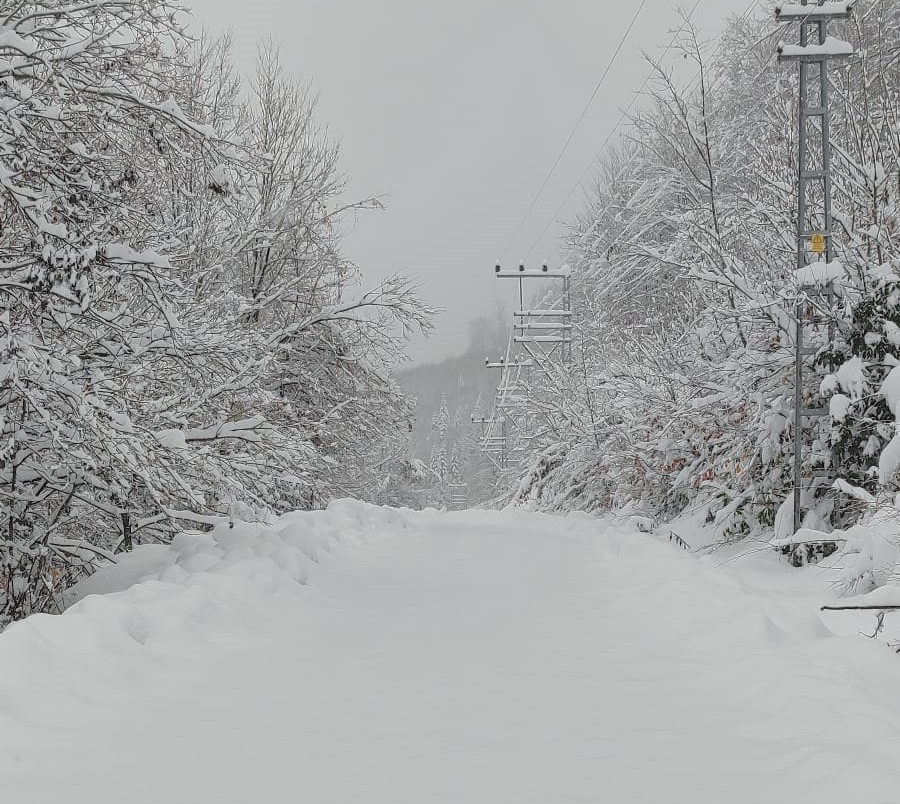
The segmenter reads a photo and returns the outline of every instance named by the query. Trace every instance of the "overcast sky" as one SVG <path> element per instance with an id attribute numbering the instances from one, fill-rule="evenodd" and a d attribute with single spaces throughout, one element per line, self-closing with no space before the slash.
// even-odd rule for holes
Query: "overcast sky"
<path id="1" fill-rule="evenodd" d="M 592 92 L 637 6 L 637 0 L 443 0 L 187 0 L 199 22 L 215 30 L 233 29 L 238 67 L 249 73 L 258 41 L 272 35 L 282 43 L 283 62 L 292 73 L 311 81 L 320 95 L 319 116 L 342 146 L 342 162 L 355 196 L 383 195 L 388 210 L 363 216 L 347 240 L 347 254 L 361 266 L 368 284 L 399 270 L 418 278 L 429 303 L 446 308 L 430 341 L 414 344 L 410 352 L 417 361 L 443 358 L 464 348 L 468 321 L 491 310 L 496 299 L 509 298 L 509 287 L 496 288 L 492 270 Z M 650 0 L 551 182 L 506 258 L 512 264 L 525 255 L 587 166 L 648 72 L 640 50 L 659 53 L 678 24 L 673 0 Z M 705 36 L 714 37 L 726 16 L 746 10 L 748 0 L 702 0 L 695 16 Z M 554 225 L 532 259 L 555 261 L 560 227 Z M 577 192 L 563 214 L 568 218 L 578 211 L 581 194 Z"/>

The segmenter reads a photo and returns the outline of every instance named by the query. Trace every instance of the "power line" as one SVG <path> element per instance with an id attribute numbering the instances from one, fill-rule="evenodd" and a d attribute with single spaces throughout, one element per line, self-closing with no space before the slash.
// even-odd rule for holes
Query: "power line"
<path id="1" fill-rule="evenodd" d="M 580 186 L 621 125 L 629 115 L 637 100 L 648 86 L 653 73 L 651 72 L 644 80 L 641 86 L 633 96 L 628 104 L 594 156 L 589 164 L 546 225 L 540 235 L 531 246 L 527 254 L 526 259 L 530 256 L 543 239 L 569 201 Z M 662 54 L 663 57 L 673 47 L 702 0 L 697 0 L 672 38 L 665 47 Z"/>
<path id="2" fill-rule="evenodd" d="M 535 196 L 506 245 L 501 256 L 501 262 L 506 256 L 510 248 L 534 209 L 565 154 L 598 94 L 618 56 L 635 25 L 648 0 L 641 0 L 640 4 L 637 9 L 606 66 L 581 114 L 569 134 L 564 144 Z"/>
<path id="3" fill-rule="evenodd" d="M 544 238 L 550 229 L 558 220 L 563 210 L 583 182 L 623 123 L 627 119 L 637 100 L 647 87 L 654 74 L 652 70 L 647 76 L 595 154 L 586 168 L 548 222 L 539 236 L 532 244 L 527 253 L 526 259 L 531 256 L 534 251 Z M 681 25 L 663 51 L 662 57 L 672 49 L 699 6 L 702 0 L 696 0 L 693 6 L 685 16 Z M 751 0 L 750 4 L 738 18 L 741 22 L 746 20 L 761 0 Z M 694 86 L 699 78 L 699 72 L 689 85 L 689 89 Z M 721 41 L 713 55 L 714 60 L 722 48 Z"/>
<path id="4" fill-rule="evenodd" d="M 743 14 L 738 17 L 738 22 L 743 22 L 747 20 L 751 14 L 760 4 L 763 0 L 752 0 Z M 605 288 L 601 288 L 600 292 L 601 294 L 618 282 L 621 277 L 613 276 L 605 283 Z M 713 54 L 712 59 L 714 61 L 722 51 L 724 46 L 724 42 L 720 41 Z M 597 224 L 584 231 L 578 239 L 582 242 Z M 619 244 L 624 234 L 620 233 L 613 241 L 610 245 L 611 248 Z M 613 201 L 609 200 L 601 214 L 603 214 L 611 208 Z M 698 70 L 698 73 L 691 82 L 691 86 L 695 85 L 701 74 Z M 627 161 L 626 166 L 632 162 L 636 156 L 633 151 Z"/>

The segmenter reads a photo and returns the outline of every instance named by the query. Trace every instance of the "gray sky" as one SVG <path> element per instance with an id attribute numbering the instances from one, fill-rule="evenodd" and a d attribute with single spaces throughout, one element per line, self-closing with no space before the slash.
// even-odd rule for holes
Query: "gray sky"
<path id="1" fill-rule="evenodd" d="M 601 75 L 635 10 L 638 0 L 444 0 L 187 0 L 198 20 L 212 30 L 233 29 L 237 64 L 246 73 L 252 68 L 257 41 L 273 35 L 281 42 L 283 61 L 290 72 L 311 81 L 320 95 L 319 118 L 342 144 L 342 162 L 355 196 L 384 195 L 388 210 L 362 216 L 347 241 L 347 254 L 362 267 L 367 285 L 398 270 L 420 279 L 428 302 L 446 308 L 430 341 L 413 344 L 410 354 L 418 361 L 443 358 L 464 348 L 468 321 L 491 310 L 495 299 L 509 298 L 509 287 L 495 287 L 493 267 L 542 182 Z M 659 53 L 677 26 L 674 0 L 650 0 L 554 176 L 506 258 L 511 265 L 523 257 L 581 175 L 647 73 L 640 50 Z M 703 0 L 694 17 L 705 36 L 714 37 L 726 16 L 746 10 L 748 0 Z M 561 227 L 553 226 L 531 260 L 555 259 Z M 582 196 L 579 191 L 565 209 L 564 218 L 577 213 Z"/>

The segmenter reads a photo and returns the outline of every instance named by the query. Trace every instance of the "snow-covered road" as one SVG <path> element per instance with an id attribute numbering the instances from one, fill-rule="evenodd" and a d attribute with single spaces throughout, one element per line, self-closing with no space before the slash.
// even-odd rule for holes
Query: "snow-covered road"
<path id="1" fill-rule="evenodd" d="M 182 540 L 173 548 L 144 548 L 82 591 L 124 588 L 136 579 L 153 578 L 120 593 L 89 597 L 60 618 L 33 618 L 0 635 L 0 778 L 4 800 L 21 804 L 274 804 L 306 802 L 369 804 L 620 802 L 624 803 L 900 802 L 900 660 L 882 644 L 828 634 L 809 600 L 757 589 L 755 581 L 637 533 L 581 518 L 556 519 L 522 513 L 400 514 L 343 502 L 325 513 L 288 517 L 267 533 L 247 529 Z"/>

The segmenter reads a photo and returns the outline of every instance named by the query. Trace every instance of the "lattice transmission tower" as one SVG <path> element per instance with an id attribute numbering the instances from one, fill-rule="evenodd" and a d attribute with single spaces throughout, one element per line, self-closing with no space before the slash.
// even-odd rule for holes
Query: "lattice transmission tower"
<path id="1" fill-rule="evenodd" d="M 504 271 L 500 265 L 495 266 L 495 278 L 518 281 L 519 308 L 514 312 L 511 338 L 506 354 L 495 361 L 485 360 L 486 368 L 500 372 L 492 417 L 482 420 L 483 432 L 482 447 L 485 452 L 499 457 L 500 468 L 507 469 L 513 464 L 513 456 L 521 453 L 523 444 L 535 438 L 528 428 L 533 400 L 529 398 L 526 378 L 531 372 L 539 371 L 552 380 L 554 368 L 571 360 L 572 346 L 571 271 L 567 268 L 552 270 L 545 264 L 538 270 L 529 270 L 522 263 L 517 270 Z M 526 282 L 531 280 L 553 280 L 559 284 L 559 292 L 544 295 L 554 300 L 546 308 L 526 308 Z"/>
<path id="2" fill-rule="evenodd" d="M 802 527 L 804 508 L 813 506 L 817 489 L 830 486 L 837 477 L 823 432 L 823 423 L 829 414 L 828 408 L 810 408 L 805 390 L 806 377 L 812 373 L 811 362 L 828 351 L 834 341 L 837 294 L 834 282 L 839 271 L 835 261 L 832 210 L 832 151 L 830 133 L 830 88 L 828 70 L 831 61 L 847 59 L 854 54 L 852 44 L 829 36 L 828 25 L 833 21 L 846 19 L 851 15 L 853 3 L 845 0 L 810 2 L 802 0 L 798 3 L 785 3 L 776 8 L 776 20 L 799 24 L 799 44 L 781 44 L 778 49 L 779 61 L 799 62 L 798 204 L 797 213 L 797 269 L 798 295 L 795 312 L 794 443 L 793 466 L 793 533 Z"/>

